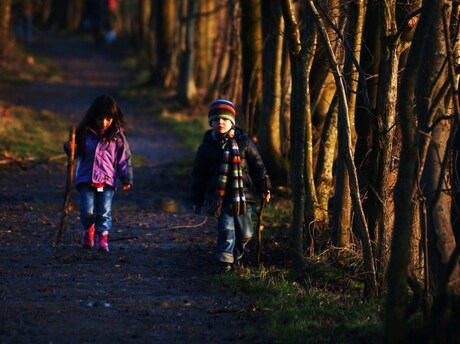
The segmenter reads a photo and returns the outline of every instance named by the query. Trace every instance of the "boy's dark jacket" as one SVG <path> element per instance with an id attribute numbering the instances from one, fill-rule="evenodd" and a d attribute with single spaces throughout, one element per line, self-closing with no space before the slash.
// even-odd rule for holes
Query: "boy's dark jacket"
<path id="1" fill-rule="evenodd" d="M 223 155 L 222 143 L 213 138 L 212 130 L 208 130 L 204 135 L 203 141 L 197 151 L 193 165 L 192 176 L 192 200 L 194 205 L 201 207 L 204 203 L 205 199 L 212 200 L 216 189 Z M 235 138 L 239 146 L 241 161 L 241 167 L 243 175 L 244 189 L 245 195 L 247 202 L 252 203 L 256 202 L 256 194 L 262 194 L 270 189 L 270 181 L 266 190 L 264 178 L 267 173 L 261 157 L 256 147 L 251 139 L 239 128 L 235 128 Z M 223 203 L 231 202 L 232 192 L 228 189 Z M 226 185 L 231 186 L 231 178 Z"/>

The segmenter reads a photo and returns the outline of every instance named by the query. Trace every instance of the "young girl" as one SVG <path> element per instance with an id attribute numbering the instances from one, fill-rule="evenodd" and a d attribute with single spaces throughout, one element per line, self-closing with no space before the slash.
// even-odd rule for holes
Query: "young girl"
<path id="1" fill-rule="evenodd" d="M 75 182 L 77 189 L 80 193 L 80 216 L 83 227 L 81 245 L 85 248 L 92 248 L 95 243 L 98 250 L 109 252 L 108 235 L 112 227 L 112 202 L 118 178 L 123 185 L 123 190 L 129 190 L 133 182 L 133 173 L 130 149 L 124 133 L 124 115 L 116 101 L 110 96 L 103 95 L 96 98 L 87 111 L 83 119 L 76 129 L 76 152 L 75 156 L 78 160 L 76 171 Z M 66 143 L 67 152 L 70 144 Z"/>

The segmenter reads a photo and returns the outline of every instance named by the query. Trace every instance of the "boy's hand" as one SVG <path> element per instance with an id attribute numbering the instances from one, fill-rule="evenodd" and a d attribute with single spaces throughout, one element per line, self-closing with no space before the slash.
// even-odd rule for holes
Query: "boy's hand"
<path id="1" fill-rule="evenodd" d="M 130 189 L 131 187 L 131 185 L 129 184 L 124 184 L 122 188 L 123 191 L 126 191 Z"/>
<path id="2" fill-rule="evenodd" d="M 270 190 L 266 191 L 263 195 L 264 200 L 268 203 L 270 201 L 271 195 L 270 191 L 268 191 Z"/>

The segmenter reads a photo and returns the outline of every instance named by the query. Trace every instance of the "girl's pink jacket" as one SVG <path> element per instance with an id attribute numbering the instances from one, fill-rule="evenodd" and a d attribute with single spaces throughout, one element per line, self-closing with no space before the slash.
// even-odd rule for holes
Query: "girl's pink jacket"
<path id="1" fill-rule="evenodd" d="M 108 141 L 102 138 L 92 130 L 88 129 L 85 147 L 77 147 L 77 153 L 76 158 L 78 158 L 75 181 L 77 188 L 79 184 L 84 183 L 106 184 L 116 189 L 117 178 L 124 185 L 128 184 L 133 185 L 133 172 L 130 148 L 125 136 L 121 130 L 118 133 L 115 140 Z"/>

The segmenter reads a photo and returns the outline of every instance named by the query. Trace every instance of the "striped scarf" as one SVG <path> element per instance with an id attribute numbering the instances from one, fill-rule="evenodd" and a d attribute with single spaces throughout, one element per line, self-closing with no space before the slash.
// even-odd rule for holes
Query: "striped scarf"
<path id="1" fill-rule="evenodd" d="M 246 213 L 246 201 L 243 186 L 243 178 L 241 166 L 241 161 L 239 147 L 232 135 L 226 142 L 223 147 L 223 159 L 221 164 L 217 187 L 215 194 L 215 198 L 213 203 L 208 211 L 209 214 L 218 217 L 221 215 L 221 211 L 229 179 L 231 176 L 232 204 L 233 216 L 241 215 Z"/>

